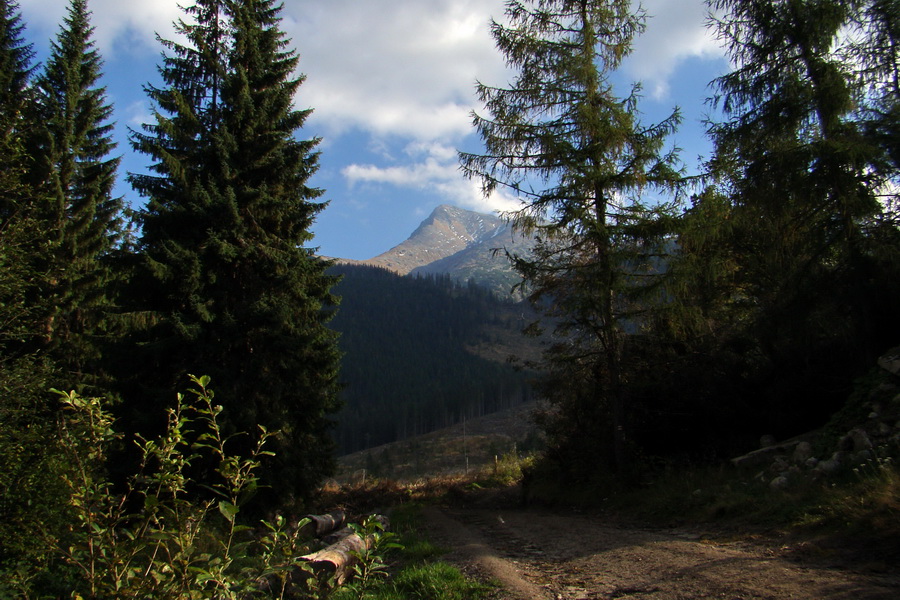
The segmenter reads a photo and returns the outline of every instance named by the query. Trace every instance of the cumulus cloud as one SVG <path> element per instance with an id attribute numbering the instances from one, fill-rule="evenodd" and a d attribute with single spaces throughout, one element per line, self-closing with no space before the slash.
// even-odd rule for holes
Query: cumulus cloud
<path id="1" fill-rule="evenodd" d="M 291 19 L 284 24 L 301 56 L 300 68 L 308 77 L 297 100 L 302 104 L 315 107 L 315 120 L 337 134 L 354 127 L 377 135 L 396 135 L 418 140 L 457 138 L 470 133 L 469 114 L 473 104 L 474 81 L 478 77 L 490 77 L 503 71 L 502 59 L 496 54 L 488 29 L 490 16 L 502 14 L 503 0 L 420 0 L 404 2 L 393 0 L 332 0 L 326 3 L 288 3 L 284 11 Z"/>
<path id="2" fill-rule="evenodd" d="M 288 2 L 286 27 L 301 55 L 301 68 L 309 77 L 301 92 L 300 103 L 316 107 L 315 119 L 336 134 L 355 127 L 376 135 L 397 135 L 419 140 L 458 138 L 472 132 L 468 113 L 475 107 L 474 80 L 503 85 L 508 79 L 507 71 L 490 35 L 488 24 L 491 18 L 504 21 L 504 0 L 423 0 L 400 2 L 393 0 L 334 0 L 314 6 Z M 646 33 L 636 40 L 634 52 L 625 65 L 629 76 L 643 82 L 655 97 L 665 97 L 672 72 L 688 57 L 721 57 L 721 52 L 711 34 L 705 29 L 705 7 L 702 0 L 647 0 L 643 3 L 651 16 Z"/>
<path id="3" fill-rule="evenodd" d="M 713 33 L 706 28 L 707 9 L 701 0 L 644 0 L 642 3 L 649 17 L 645 33 L 636 39 L 633 52 L 624 65 L 627 72 L 633 79 L 643 82 L 647 90 L 658 100 L 668 95 L 670 78 L 681 63 L 688 58 L 697 57 L 711 59 L 722 57 L 724 54 Z"/>
<path id="4" fill-rule="evenodd" d="M 91 21 L 95 28 L 95 39 L 98 47 L 104 55 L 111 57 L 115 54 L 127 54 L 135 52 L 159 52 L 155 37 L 157 32 L 166 37 L 172 37 L 172 23 L 182 15 L 178 5 L 180 0 L 144 0 L 128 2 L 121 0 L 91 0 L 88 5 L 92 13 Z M 46 33 L 47 37 L 54 36 L 67 11 L 68 0 L 27 0 L 19 4 L 28 25 Z"/>
<path id="5" fill-rule="evenodd" d="M 282 25 L 301 57 L 300 70 L 309 77 L 299 93 L 298 105 L 315 107 L 314 122 L 336 135 L 355 128 L 377 136 L 396 136 L 416 140 L 459 139 L 471 133 L 469 113 L 474 107 L 474 80 L 503 84 L 507 79 L 505 67 L 489 33 L 489 19 L 504 20 L 504 0 L 333 0 L 317 3 L 285 2 Z M 690 56 L 714 56 L 720 51 L 703 26 L 705 9 L 702 0 L 645 0 L 643 4 L 651 16 L 646 34 L 636 40 L 635 51 L 626 65 L 630 75 L 645 82 L 655 96 L 664 95 L 671 75 L 680 62 Z M 131 53 L 159 53 L 156 34 L 172 38 L 172 22 L 183 16 L 177 0 L 142 0 L 136 3 L 119 0 L 90 0 L 97 44 L 109 61 Z M 20 5 L 28 25 L 52 36 L 65 13 L 68 0 L 28 0 Z"/>
<path id="6" fill-rule="evenodd" d="M 477 181 L 468 181 L 459 174 L 454 146 L 470 144 L 474 136 L 469 113 L 477 107 L 473 87 L 477 78 L 491 85 L 504 85 L 510 76 L 488 30 L 491 17 L 503 21 L 505 0 L 330 0 L 326 2 L 285 2 L 282 25 L 300 57 L 299 70 L 308 76 L 297 97 L 298 108 L 315 108 L 309 124 L 324 132 L 326 141 L 347 133 L 364 134 L 366 148 L 384 147 L 383 165 L 352 163 L 341 171 L 347 183 L 393 186 L 434 192 L 447 201 L 478 210 L 514 209 L 517 200 L 505 195 L 483 199 Z M 643 0 L 650 18 L 646 34 L 636 40 L 635 50 L 626 65 L 629 77 L 644 81 L 651 94 L 664 97 L 674 70 L 688 57 L 713 57 L 721 54 L 705 28 L 703 0 Z M 95 37 L 107 63 L 127 61 L 131 55 L 157 56 L 161 49 L 155 40 L 156 34 L 172 38 L 172 22 L 184 16 L 178 6 L 191 0 L 90 0 Z M 54 35 L 66 11 L 68 0 L 24 0 L 20 5 L 29 29 L 47 37 Z M 147 119 L 146 105 L 126 103 L 125 122 L 130 125 Z M 405 151 L 393 157 L 388 151 L 405 147 Z"/>
<path id="7" fill-rule="evenodd" d="M 408 160 L 386 166 L 380 166 L 369 164 L 352 164 L 343 168 L 342 175 L 353 185 L 370 183 L 379 184 L 386 184 L 434 193 L 441 197 L 446 202 L 482 212 L 492 212 L 516 209 L 519 205 L 519 201 L 510 195 L 498 192 L 486 198 L 482 194 L 479 182 L 468 180 L 461 176 L 457 160 L 457 153 L 454 148 L 438 143 L 418 143 L 409 144 L 405 150 Z"/>

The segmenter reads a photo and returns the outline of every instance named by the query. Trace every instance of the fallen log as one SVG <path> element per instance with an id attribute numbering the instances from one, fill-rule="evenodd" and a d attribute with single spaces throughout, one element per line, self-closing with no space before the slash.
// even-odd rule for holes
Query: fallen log
<path id="1" fill-rule="evenodd" d="M 306 597 L 303 591 L 307 589 L 306 580 L 312 576 L 322 582 L 333 578 L 335 586 L 343 584 L 356 560 L 354 553 L 360 553 L 372 548 L 376 541 L 375 535 L 367 535 L 365 540 L 350 527 L 345 527 L 324 538 L 324 542 L 329 545 L 318 551 L 295 558 L 307 564 L 303 567 L 295 566 L 279 576 L 271 575 L 263 578 L 258 582 L 257 589 L 264 591 L 277 591 L 285 598 L 297 598 Z M 387 530 L 389 526 L 389 518 L 376 514 L 373 518 L 379 523 L 382 530 Z M 308 516 L 310 523 L 328 523 L 328 519 L 315 520 Z M 347 519 L 340 513 L 342 519 L 332 519 L 331 523 Z M 331 516 L 340 514 L 335 512 Z"/>
<path id="2" fill-rule="evenodd" d="M 310 520 L 309 522 L 302 526 L 300 530 L 301 535 L 319 538 L 343 527 L 346 522 L 346 514 L 342 511 L 335 511 L 335 512 L 322 515 L 306 515 L 302 518 Z"/>
<path id="3" fill-rule="evenodd" d="M 330 545 L 319 551 L 299 557 L 299 559 L 310 564 L 318 575 L 334 576 L 336 583 L 341 584 L 346 578 L 350 569 L 356 561 L 355 555 L 372 548 L 376 540 L 375 535 L 367 535 L 365 540 L 350 527 L 346 527 L 331 535 L 328 541 Z M 385 531 L 389 528 L 389 521 L 387 517 L 376 514 L 375 519 Z"/>

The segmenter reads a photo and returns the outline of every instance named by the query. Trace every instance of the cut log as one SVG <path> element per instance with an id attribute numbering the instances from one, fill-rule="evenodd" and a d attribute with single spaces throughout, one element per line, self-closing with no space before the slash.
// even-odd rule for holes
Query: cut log
<path id="1" fill-rule="evenodd" d="M 339 585 L 346 579 L 349 569 L 355 562 L 354 552 L 359 553 L 371 547 L 372 543 L 371 537 L 365 541 L 357 534 L 351 533 L 339 541 L 319 551 L 299 558 L 311 564 L 317 573 L 323 573 L 329 576 L 334 575 L 336 581 Z"/>
<path id="2" fill-rule="evenodd" d="M 274 591 L 284 598 L 306 598 L 306 580 L 310 577 L 315 577 L 321 580 L 334 576 L 335 584 L 342 585 L 349 574 L 349 569 L 355 562 L 354 552 L 358 553 L 371 548 L 375 542 L 374 536 L 370 536 L 364 541 L 349 527 L 345 527 L 325 538 L 325 543 L 330 544 L 320 551 L 305 555 L 297 558 L 312 567 L 312 572 L 295 566 L 280 578 L 272 574 L 259 580 L 256 589 L 266 592 Z M 308 516 L 311 525 L 317 523 L 342 523 L 347 519 L 341 511 L 328 515 Z M 377 514 L 374 518 L 381 524 L 383 530 L 387 530 L 389 526 L 388 518 Z M 249 600 L 255 596 L 247 595 L 244 600 Z M 323 517 L 334 517 L 329 520 Z"/>
<path id="3" fill-rule="evenodd" d="M 342 511 L 337 511 L 332 513 L 321 515 L 306 515 L 304 518 L 310 521 L 301 528 L 301 534 L 318 538 L 337 530 L 344 526 L 346 522 L 346 514 Z"/>
<path id="4" fill-rule="evenodd" d="M 309 563 L 317 573 L 335 577 L 335 581 L 340 585 L 347 578 L 349 568 L 353 566 L 356 560 L 354 553 L 359 553 L 372 548 L 375 542 L 374 536 L 369 536 L 364 540 L 350 528 L 346 527 L 332 534 L 329 538 L 330 545 L 319 551 L 298 558 Z M 379 515 L 375 517 L 385 531 L 389 526 L 389 521 L 386 517 Z"/>

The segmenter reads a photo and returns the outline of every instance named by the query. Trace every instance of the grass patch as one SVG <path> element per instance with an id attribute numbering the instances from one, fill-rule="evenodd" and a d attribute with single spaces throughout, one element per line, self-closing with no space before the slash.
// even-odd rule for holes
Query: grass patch
<path id="1" fill-rule="evenodd" d="M 426 562 L 407 565 L 389 582 L 366 595 L 370 600 L 476 600 L 484 597 L 491 588 L 467 579 L 458 569 L 446 563 L 440 562 Z M 345 600 L 340 595 L 337 600 Z"/>
<path id="2" fill-rule="evenodd" d="M 392 529 L 398 536 L 403 548 L 398 551 L 391 578 L 362 593 L 353 589 L 340 589 L 332 596 L 336 600 L 417 600 L 478 600 L 485 597 L 493 588 L 467 578 L 455 567 L 438 559 L 446 550 L 434 544 L 422 534 L 421 505 L 414 503 L 398 506 L 391 514 Z"/>
<path id="3" fill-rule="evenodd" d="M 476 472 L 473 483 L 479 487 L 486 488 L 507 487 L 519 483 L 523 477 L 523 470 L 527 470 L 535 461 L 535 456 L 520 456 L 515 452 L 509 452 L 495 458 L 493 464 L 484 466 Z"/>

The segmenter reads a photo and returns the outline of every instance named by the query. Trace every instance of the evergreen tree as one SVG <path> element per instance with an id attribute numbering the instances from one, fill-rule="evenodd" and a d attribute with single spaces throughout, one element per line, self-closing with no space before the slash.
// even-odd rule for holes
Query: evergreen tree
<path id="1" fill-rule="evenodd" d="M 885 160 L 881 167 L 881 174 L 887 178 L 895 180 L 900 172 L 900 3 L 896 0 L 865 0 L 861 5 L 856 16 L 855 41 L 850 48 L 849 57 L 859 68 L 858 76 L 864 93 L 862 97 L 866 104 L 864 117 L 867 131 L 885 150 Z M 895 218 L 898 211 L 896 186 L 893 191 L 882 191 L 882 202 L 892 205 Z"/>
<path id="2" fill-rule="evenodd" d="M 717 101 L 727 119 L 711 129 L 717 146 L 713 168 L 731 202 L 730 238 L 738 266 L 735 276 L 742 293 L 755 353 L 761 357 L 756 376 L 775 383 L 759 395 L 774 426 L 804 428 L 813 413 L 822 419 L 835 408 L 853 375 L 884 349 L 886 325 L 895 321 L 886 311 L 890 281 L 875 254 L 872 233 L 883 213 L 877 195 L 885 183 L 884 146 L 860 122 L 863 88 L 851 62 L 842 55 L 841 38 L 856 16 L 859 3 L 834 0 L 717 0 L 709 4 L 724 17 L 714 23 L 735 68 L 717 81 Z"/>
<path id="3" fill-rule="evenodd" d="M 730 119 L 713 128 L 719 163 L 733 178 L 743 205 L 761 207 L 770 217 L 793 212 L 791 216 L 802 217 L 809 230 L 820 229 L 821 240 L 813 241 L 813 231 L 803 235 L 814 246 L 801 256 L 840 243 L 848 253 L 862 234 L 863 219 L 877 213 L 878 205 L 871 193 L 868 170 L 878 151 L 861 136 L 852 116 L 857 107 L 858 91 L 847 63 L 836 52 L 840 31 L 851 23 L 853 3 L 831 0 L 807 1 L 715 0 L 710 5 L 727 16 L 714 23 L 736 69 L 715 81 L 720 93 L 715 99 Z"/>
<path id="4" fill-rule="evenodd" d="M 33 191 L 25 177 L 32 166 L 26 151 L 26 142 L 32 131 L 26 108 L 32 103 L 31 84 L 33 49 L 23 38 L 24 25 L 16 2 L 0 0 L 0 413 L 5 417 L 21 405 L 39 404 L 40 391 L 29 389 L 30 382 L 46 380 L 51 367 L 42 358 L 34 356 L 33 347 L 29 342 L 39 335 L 41 315 L 46 309 L 45 303 L 36 289 L 37 283 L 47 278 L 35 258 L 47 251 L 40 223 L 34 216 Z M 7 453 L 11 467 L 15 469 L 16 457 Z"/>
<path id="5" fill-rule="evenodd" d="M 293 95 L 304 79 L 293 74 L 298 61 L 279 28 L 280 8 L 270 0 L 223 1 L 203 0 L 185 10 L 194 21 L 178 23 L 188 45 L 165 41 L 167 50 L 161 71 L 165 87 L 147 89 L 157 106 L 156 123 L 133 135 L 134 147 L 154 158 L 153 175 L 131 175 L 135 188 L 149 199 L 139 218 L 142 229 L 141 248 L 150 287 L 143 290 L 148 308 L 159 315 L 148 340 L 168 385 L 180 385 L 184 371 L 211 375 L 230 422 L 245 430 L 248 422 L 282 430 L 274 464 L 268 466 L 267 482 L 279 497 L 306 493 L 333 465 L 328 416 L 337 409 L 337 369 L 339 358 L 335 334 L 326 328 L 330 307 L 337 302 L 330 290 L 336 279 L 324 273 L 328 263 L 318 260 L 309 247 L 311 225 L 326 203 L 316 201 L 323 192 L 307 184 L 317 167 L 316 140 L 294 139 L 310 112 L 292 108 Z"/>
<path id="6" fill-rule="evenodd" d="M 637 115 L 640 88 L 637 84 L 623 97 L 618 97 L 609 78 L 630 51 L 633 38 L 644 29 L 644 15 L 625 0 L 560 0 L 507 2 L 508 26 L 492 23 L 492 33 L 508 64 L 519 72 L 509 89 L 478 85 L 478 93 L 491 117 L 474 116 L 474 124 L 485 142 L 486 154 L 461 154 L 462 168 L 468 176 L 481 178 L 486 194 L 502 186 L 516 192 L 524 206 L 510 215 L 516 228 L 537 234 L 539 242 L 533 256 L 512 256 L 515 265 L 532 291 L 531 296 L 555 322 L 557 342 L 544 358 L 549 377 L 543 389 L 561 408 L 547 425 L 552 439 L 569 448 L 570 463 L 589 468 L 587 457 L 606 456 L 614 467 L 623 468 L 627 462 L 628 407 L 624 371 L 624 330 L 629 319 L 633 325 L 647 304 L 635 301 L 638 292 L 650 292 L 661 243 L 666 202 L 651 206 L 644 196 L 645 189 L 672 190 L 679 180 L 675 152 L 665 152 L 665 140 L 680 122 L 677 111 L 659 124 L 643 125 Z"/>
<path id="7" fill-rule="evenodd" d="M 3 458 L 0 467 L 0 596 L 22 586 L 42 568 L 47 559 L 46 552 L 23 532 L 41 530 L 52 536 L 64 527 L 66 497 L 59 476 L 59 454 L 53 443 L 55 432 L 54 409 L 46 391 L 56 375 L 52 362 L 35 351 L 30 342 L 40 335 L 42 318 L 48 308 L 37 287 L 46 277 L 38 260 L 48 249 L 40 220 L 34 214 L 34 191 L 26 178 L 33 165 L 25 148 L 34 128 L 27 109 L 33 102 L 31 91 L 33 50 L 23 39 L 24 28 L 17 2 L 0 0 L 0 454 Z"/>
<path id="8" fill-rule="evenodd" d="M 50 250 L 44 257 L 49 275 L 41 291 L 44 298 L 50 299 L 53 310 L 46 318 L 44 336 L 54 355 L 76 380 L 65 382 L 69 386 L 82 377 L 87 360 L 97 360 L 97 350 L 92 348 L 91 337 L 101 325 L 101 310 L 110 304 L 108 294 L 110 274 L 104 260 L 113 249 L 121 234 L 122 199 L 112 197 L 119 158 L 108 157 L 115 146 L 112 140 L 111 106 L 106 102 L 105 89 L 99 85 L 102 63 L 93 43 L 87 0 L 72 0 L 63 26 L 51 48 L 51 55 L 44 71 L 36 83 L 36 121 L 38 125 L 31 150 L 35 163 L 31 175 L 40 196 L 38 214 L 49 233 Z"/>
<path id="9" fill-rule="evenodd" d="M 34 68 L 31 63 L 34 53 L 32 46 L 23 40 L 24 27 L 17 2 L 10 0 L 0 0 L 0 226 L 4 227 L 14 215 L 22 216 L 25 208 L 23 203 L 31 195 L 24 191 L 23 177 L 27 169 L 27 157 L 24 150 L 24 139 L 28 129 L 28 123 L 24 118 L 24 110 L 31 101 L 29 86 Z"/>

